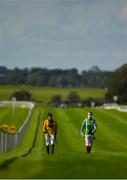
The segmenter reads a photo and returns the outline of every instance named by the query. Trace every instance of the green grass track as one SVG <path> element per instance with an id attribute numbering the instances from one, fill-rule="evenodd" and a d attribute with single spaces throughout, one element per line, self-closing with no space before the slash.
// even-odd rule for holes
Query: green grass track
<path id="1" fill-rule="evenodd" d="M 127 145 L 126 147 L 127 141 L 126 135 L 127 123 L 127 113 L 123 112 L 119 112 L 115 110 L 91 109 L 70 108 L 66 109 L 46 108 L 36 107 L 33 113 L 30 125 L 23 141 L 22 145 L 13 151 L 1 156 L 0 173 L 0 178 L 127 178 Z M 53 113 L 55 118 L 58 123 L 58 129 L 57 142 L 55 145 L 55 155 L 47 155 L 45 151 L 44 139 L 42 133 L 41 124 L 41 120 L 45 120 L 46 115 L 49 111 Z M 82 121 L 86 114 L 90 109 L 92 111 L 97 121 L 97 128 L 96 137 L 91 154 L 86 154 L 84 146 L 84 142 L 83 138 L 79 134 Z M 13 161 L 6 161 L 10 159 L 13 159 Z M 14 159 L 15 156 L 18 159 Z"/>

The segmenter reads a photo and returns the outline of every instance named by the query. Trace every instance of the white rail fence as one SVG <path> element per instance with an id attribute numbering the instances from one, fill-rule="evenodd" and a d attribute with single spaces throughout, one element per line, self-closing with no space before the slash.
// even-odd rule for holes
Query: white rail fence
<path id="1" fill-rule="evenodd" d="M 120 105 L 113 103 L 108 103 L 110 104 L 107 103 L 102 106 L 101 107 L 101 108 L 108 109 L 115 109 L 120 111 L 127 112 L 127 105 Z"/>
<path id="2" fill-rule="evenodd" d="M 13 109 L 13 105 L 15 107 L 24 107 L 29 108 L 29 112 L 27 117 L 22 126 L 16 133 L 12 134 L 8 132 L 3 132 L 1 129 L 0 132 L 0 153 L 5 153 L 13 149 L 14 149 L 21 144 L 21 142 L 24 136 L 30 120 L 31 118 L 32 112 L 34 107 L 34 103 L 30 102 L 20 101 L 15 102 L 7 101 L 1 101 L 0 104 L 1 107 L 12 106 Z"/>

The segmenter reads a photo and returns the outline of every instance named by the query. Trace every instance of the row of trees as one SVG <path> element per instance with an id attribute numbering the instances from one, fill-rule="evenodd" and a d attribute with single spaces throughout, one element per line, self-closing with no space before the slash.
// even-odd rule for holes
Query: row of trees
<path id="1" fill-rule="evenodd" d="M 52 97 L 50 103 L 49 101 L 49 105 L 57 107 L 64 107 L 71 106 L 76 107 L 91 106 L 97 106 L 101 105 L 106 101 L 103 99 L 98 99 L 92 98 L 84 99 L 84 100 L 80 98 L 80 96 L 74 91 L 73 91 L 69 93 L 66 99 L 66 100 L 63 101 L 61 95 L 56 95 Z"/>
<path id="2" fill-rule="evenodd" d="M 71 106 L 75 107 L 79 106 L 77 107 L 88 106 L 95 106 L 102 105 L 104 103 L 104 99 L 100 99 L 90 98 L 84 100 L 80 98 L 80 96 L 74 91 L 73 91 L 68 94 L 66 99 L 64 100 L 62 100 L 62 96 L 58 94 L 51 97 L 51 100 L 48 102 L 50 106 L 57 107 L 64 107 Z M 23 90 L 19 91 L 13 92 L 11 96 L 10 95 L 10 99 L 11 101 L 14 97 L 16 99 L 14 100 L 21 101 L 35 101 L 32 96 L 32 94 L 27 91 Z"/>
<path id="3" fill-rule="evenodd" d="M 8 69 L 8 68 L 4 66 L 0 66 L 0 84 L 11 84 L 22 85 L 20 84 L 39 86 L 43 86 L 62 87 L 107 87 L 107 79 L 111 76 L 112 72 L 105 71 L 101 71 L 97 66 L 92 67 L 91 69 L 87 71 L 85 70 L 80 73 L 79 74 L 78 70 L 73 68 L 73 69 L 66 70 L 58 69 L 51 70 L 44 68 L 36 68 L 26 69 L 28 68 L 22 69 L 16 68 L 12 69 Z"/>
<path id="4" fill-rule="evenodd" d="M 84 71 L 80 74 L 79 75 L 76 69 L 66 70 L 47 70 L 42 69 L 34 68 L 30 70 L 18 70 L 20 69 L 9 70 L 5 67 L 0 67 L 0 83 L 3 84 L 9 83 L 9 85 L 12 79 L 14 84 L 18 84 L 19 82 L 20 81 L 15 81 L 14 79 L 21 80 L 20 83 L 25 85 L 27 78 L 31 77 L 31 81 L 34 80 L 33 82 L 36 83 L 36 81 L 35 81 L 37 77 L 41 79 L 42 81 L 47 78 L 47 83 L 45 82 L 45 85 L 49 85 L 48 81 L 50 78 L 50 83 L 52 78 L 53 79 L 52 84 L 52 86 L 66 87 L 67 86 L 68 87 L 69 85 L 73 87 L 80 86 L 104 87 L 107 86 L 107 92 L 105 98 L 106 101 L 112 102 L 114 96 L 118 103 L 127 103 L 127 64 L 125 64 L 113 72 L 103 72 L 96 69 L 96 71 L 92 71 L 92 70 L 88 71 Z M 21 92 L 21 94 L 15 94 L 18 92 L 14 92 L 16 93 L 11 96 L 16 96 L 18 100 L 30 100 L 32 99 L 31 94 L 27 93 L 28 92 Z M 75 92 L 70 92 L 72 93 L 68 95 L 67 101 L 70 103 L 81 102 L 80 98 L 79 97 Z M 51 102 L 60 104 L 61 102 L 61 96 L 57 95 L 53 97 L 52 98 Z M 59 81 L 59 84 L 57 80 L 63 78 L 61 77 L 66 77 L 67 83 L 67 84 L 63 81 Z M 32 79 L 33 75 L 34 74 L 38 75 L 40 71 L 40 76 L 37 76 L 35 79 Z M 47 77 L 45 74 L 45 79 L 43 75 L 44 72 L 48 74 Z M 26 79 L 24 78 L 24 81 L 22 81 L 22 75 L 24 75 L 23 77 L 26 77 Z M 101 82 L 105 79 L 104 83 L 102 86 Z M 12 72 L 13 76 L 9 76 L 9 72 L 11 74 Z M 28 84 L 34 85 L 34 84 L 30 83 Z M 39 85 L 40 84 L 35 84 L 35 85 Z M 53 78 L 56 77 L 56 79 Z M 18 75 L 19 72 L 19 77 Z M 20 77 L 19 79 L 17 78 Z"/>

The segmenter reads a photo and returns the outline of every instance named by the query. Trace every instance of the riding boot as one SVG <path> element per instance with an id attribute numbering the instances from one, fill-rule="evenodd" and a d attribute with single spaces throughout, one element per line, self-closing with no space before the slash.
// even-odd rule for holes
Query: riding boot
<path id="1" fill-rule="evenodd" d="M 88 149 L 89 152 L 88 153 L 92 152 L 91 151 L 91 146 L 88 146 L 89 151 Z"/>
<path id="2" fill-rule="evenodd" d="M 54 151 L 54 144 L 52 144 L 51 147 L 51 152 L 53 155 Z"/>
<path id="3" fill-rule="evenodd" d="M 50 145 L 46 146 L 47 152 L 49 155 L 49 146 Z"/>
<path id="4" fill-rule="evenodd" d="M 86 152 L 89 153 L 89 146 L 86 146 Z"/>

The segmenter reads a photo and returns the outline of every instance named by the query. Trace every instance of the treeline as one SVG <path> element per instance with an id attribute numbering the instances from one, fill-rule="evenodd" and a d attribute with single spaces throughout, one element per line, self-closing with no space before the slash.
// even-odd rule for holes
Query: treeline
<path id="1" fill-rule="evenodd" d="M 61 95 L 59 94 L 53 95 L 48 102 L 44 102 L 41 100 L 37 101 L 39 100 L 33 99 L 33 98 L 32 94 L 29 92 L 25 90 L 18 90 L 20 91 L 16 91 L 12 93 L 9 99 L 11 100 L 18 101 L 32 101 L 38 103 L 43 103 L 44 105 L 48 105 L 54 107 L 63 107 L 61 108 L 68 107 L 79 107 L 98 106 L 102 105 L 106 102 L 105 98 L 94 98 L 90 97 L 86 99 L 84 99 L 80 98 L 79 94 L 78 93 L 74 91 L 70 91 L 67 95 L 66 99 L 63 100 Z"/>
<path id="2" fill-rule="evenodd" d="M 20 85 L 24 85 L 43 86 L 62 87 L 103 87 L 103 88 L 107 87 L 107 81 L 110 76 L 111 76 L 112 72 L 106 71 L 102 71 L 96 66 L 92 67 L 91 69 L 87 71 L 85 70 L 80 73 L 79 73 L 77 69 L 73 68 L 74 69 L 69 69 L 65 70 L 59 69 L 50 70 L 45 68 L 35 68 L 27 69 L 29 68 L 20 69 L 18 68 L 10 69 L 4 66 L 0 66 L 0 84 L 3 85 L 9 84 Z"/>
<path id="3" fill-rule="evenodd" d="M 109 78 L 108 83 L 108 90 L 106 94 L 106 99 L 111 100 L 112 100 L 113 96 L 116 97 L 117 97 L 115 101 L 118 103 L 124 104 L 123 103 L 127 104 L 127 64 L 124 64 L 113 72 L 111 77 Z"/>

